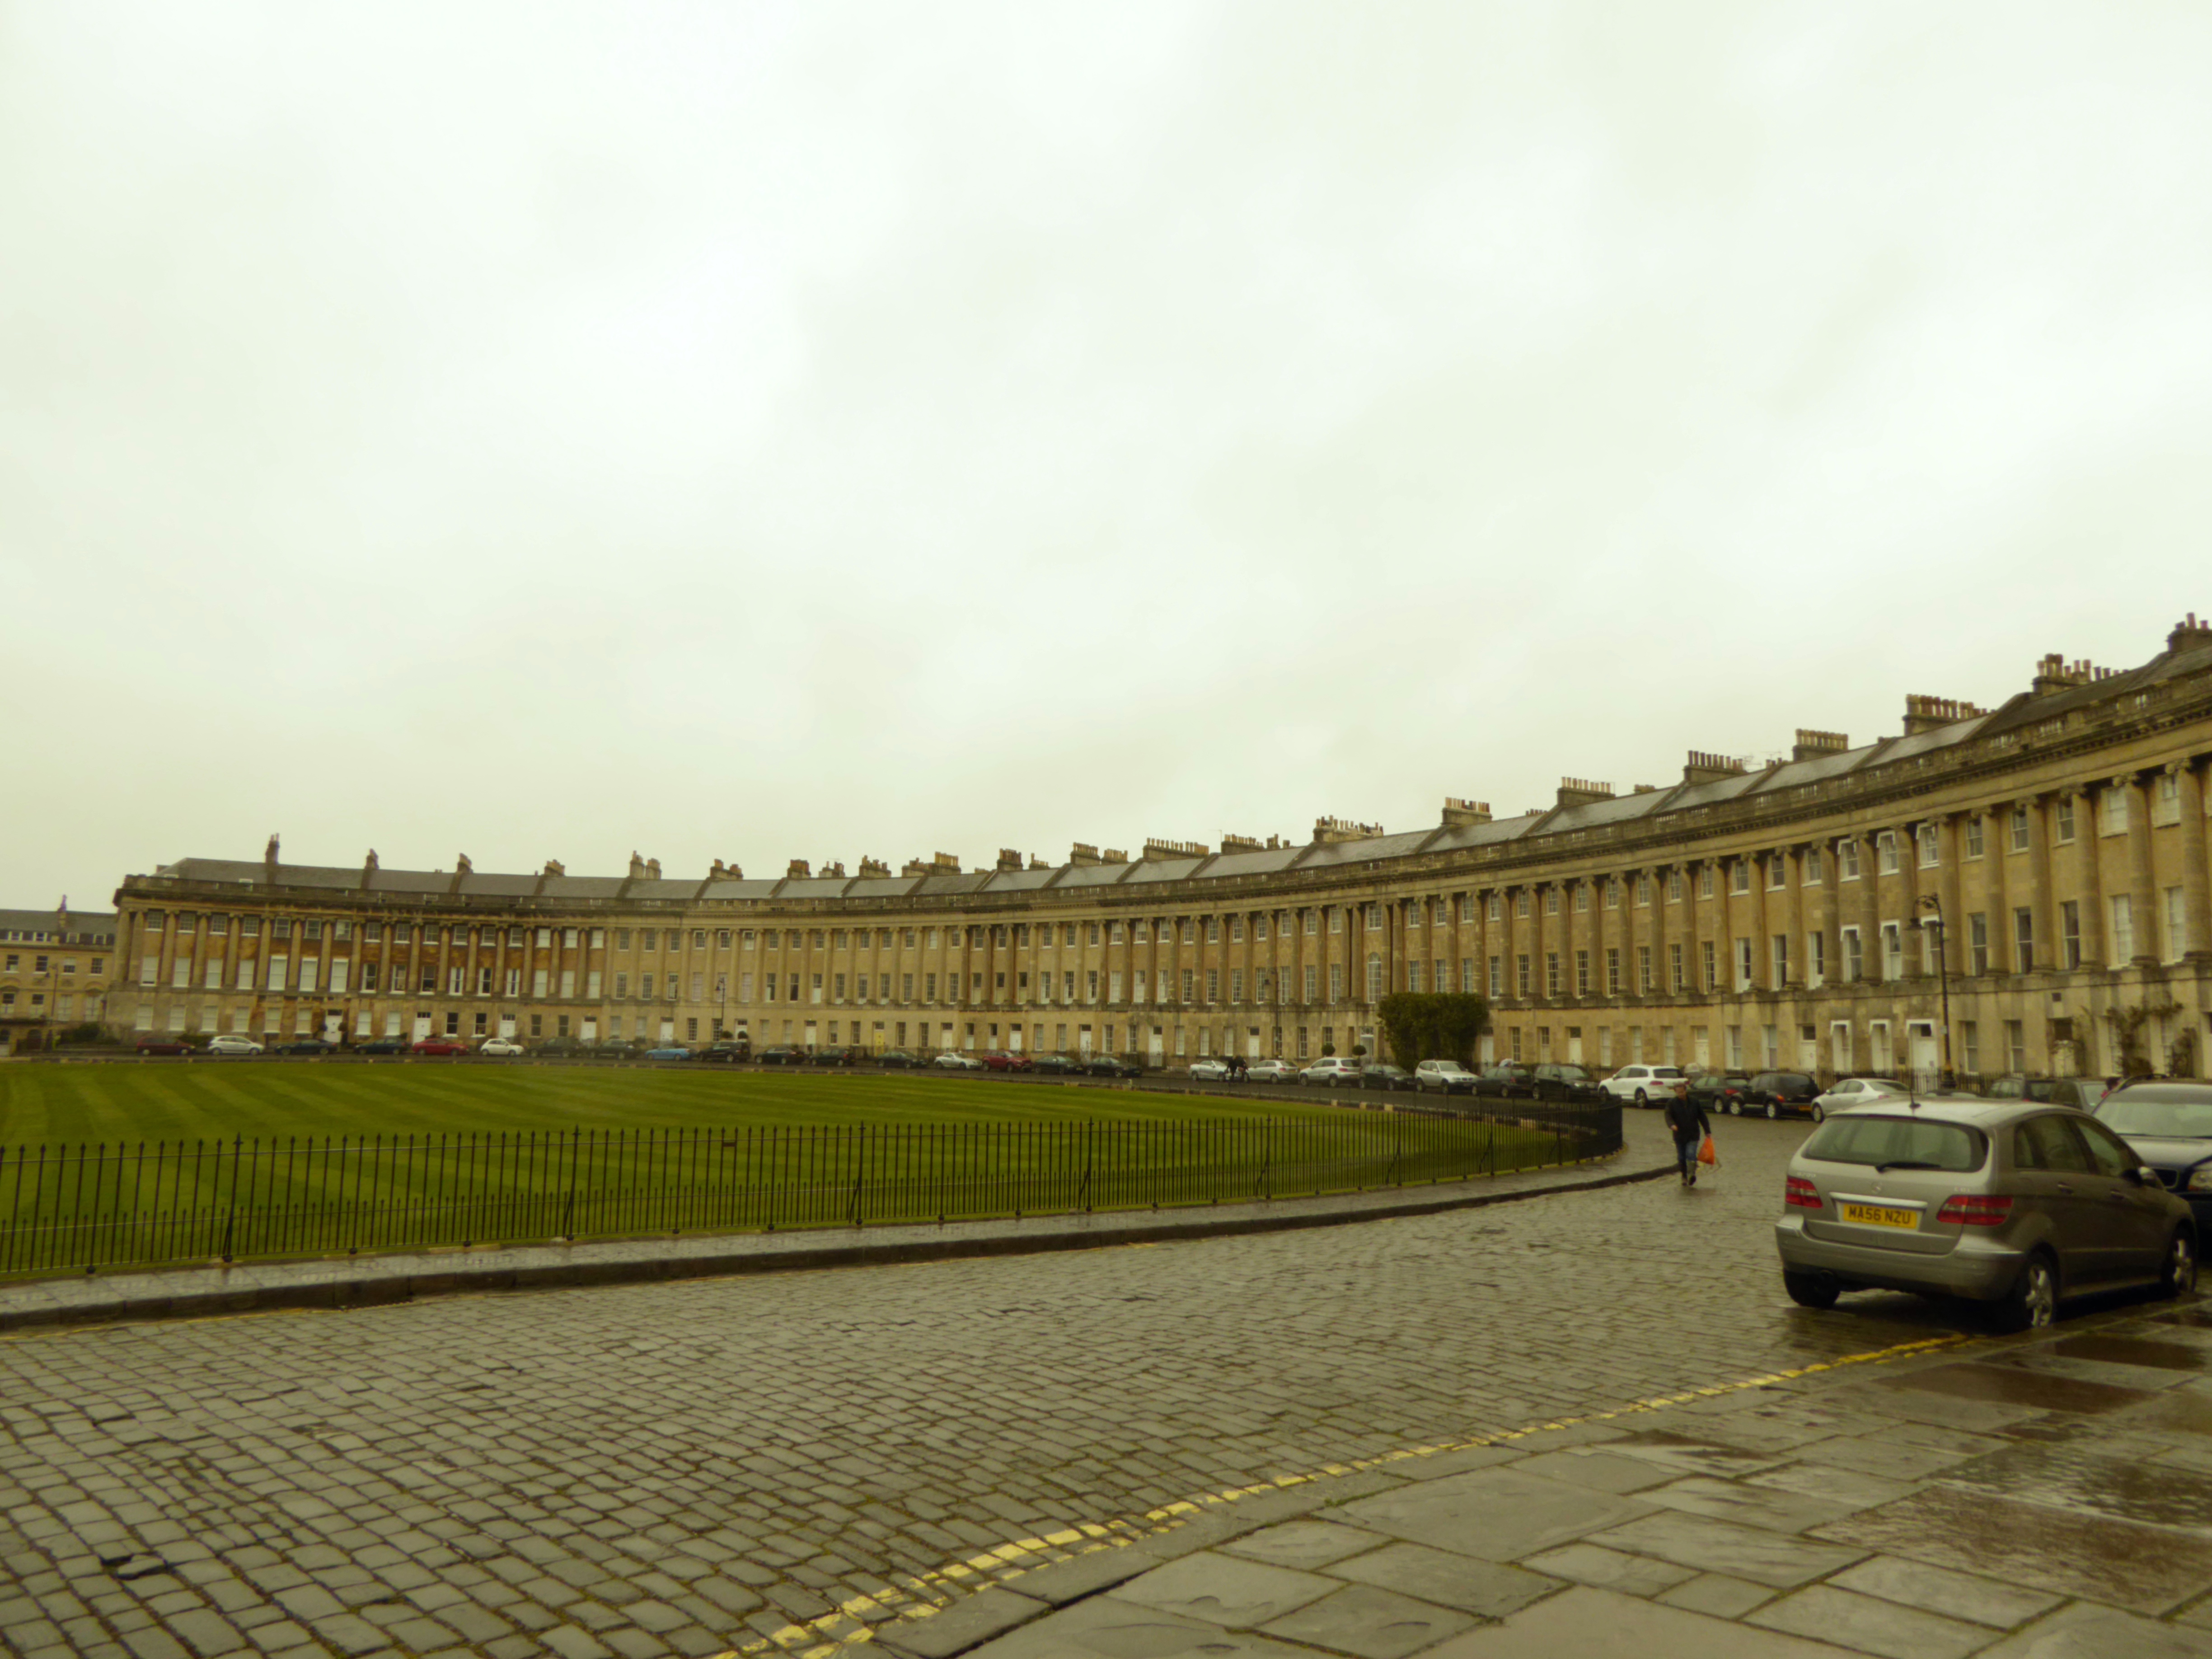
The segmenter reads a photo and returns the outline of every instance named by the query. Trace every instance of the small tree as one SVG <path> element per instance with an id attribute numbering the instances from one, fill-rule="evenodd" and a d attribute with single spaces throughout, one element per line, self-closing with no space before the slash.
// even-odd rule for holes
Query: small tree
<path id="1" fill-rule="evenodd" d="M 1388 1047 L 1399 1065 L 1410 1071 L 1424 1059 L 1451 1059 L 1472 1066 L 1477 1039 L 1490 1028 L 1490 1011 L 1486 1000 L 1477 994 L 1460 993 L 1397 993 L 1386 997 L 1377 1005 L 1377 1014 Z"/>

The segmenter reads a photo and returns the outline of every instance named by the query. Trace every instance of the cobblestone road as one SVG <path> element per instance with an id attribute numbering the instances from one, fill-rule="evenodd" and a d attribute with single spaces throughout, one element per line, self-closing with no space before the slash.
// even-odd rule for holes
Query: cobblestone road
<path id="1" fill-rule="evenodd" d="M 1808 1316 L 1781 1297 L 1770 1236 L 1784 1159 L 1803 1125 L 1723 1123 L 1723 1169 L 1693 1193 L 1667 1181 L 1490 1209 L 1272 1236 L 1026 1258 L 431 1302 L 399 1307 L 27 1335 L 0 1342 L 0 1638 L 13 1653 L 179 1658 L 184 1654 L 721 1654 L 995 1544 L 1122 1518 L 1195 1493 L 1936 1334 L 1941 1316 L 1909 1298 L 1857 1298 L 1843 1315 Z M 1631 1114 L 1629 1168 L 1663 1158 L 1656 1120 Z"/>

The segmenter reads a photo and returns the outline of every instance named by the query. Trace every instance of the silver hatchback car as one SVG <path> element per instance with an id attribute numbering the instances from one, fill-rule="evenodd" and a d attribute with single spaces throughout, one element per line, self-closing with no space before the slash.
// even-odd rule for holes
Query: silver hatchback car
<path id="1" fill-rule="evenodd" d="M 2192 1212 L 2116 1133 L 2081 1112 L 2042 1103 L 1951 1098 L 1937 1102 L 1881 1103 L 1828 1119 L 1793 1156 L 1785 1181 L 1785 1212 L 1776 1226 L 1785 1289 L 1800 1305 L 1826 1309 L 1845 1290 L 1891 1289 L 1994 1303 L 2006 1325 L 2017 1329 L 2050 1324 L 2063 1297 L 2094 1290 L 2155 1284 L 2171 1296 L 2193 1291 L 2198 1266 Z"/>

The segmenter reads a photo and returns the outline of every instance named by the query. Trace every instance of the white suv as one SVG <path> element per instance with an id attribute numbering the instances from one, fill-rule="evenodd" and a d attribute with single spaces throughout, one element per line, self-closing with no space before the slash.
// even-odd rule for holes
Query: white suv
<path id="1" fill-rule="evenodd" d="M 1356 1061 L 1346 1056 L 1332 1056 L 1321 1059 L 1308 1066 L 1300 1074 L 1300 1082 L 1308 1085 L 1344 1082 L 1357 1085 L 1360 1079 L 1360 1065 Z"/>
<path id="2" fill-rule="evenodd" d="M 1680 1068 L 1673 1066 L 1654 1066 L 1638 1063 L 1625 1066 L 1604 1080 L 1600 1086 L 1616 1099 L 1631 1100 L 1640 1109 L 1678 1097 L 1687 1091 L 1687 1077 Z"/>
<path id="3" fill-rule="evenodd" d="M 1476 1081 L 1474 1074 L 1465 1070 L 1456 1060 L 1431 1059 L 1420 1061 L 1415 1068 L 1414 1080 L 1417 1090 L 1423 1092 L 1433 1090 L 1448 1095 L 1453 1092 L 1474 1093 Z"/>

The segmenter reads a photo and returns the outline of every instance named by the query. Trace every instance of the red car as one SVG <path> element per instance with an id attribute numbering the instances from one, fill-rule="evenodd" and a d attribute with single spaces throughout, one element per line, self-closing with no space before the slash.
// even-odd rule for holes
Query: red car
<path id="1" fill-rule="evenodd" d="M 1025 1054 L 1006 1052 L 986 1053 L 981 1057 L 982 1064 L 987 1069 L 996 1072 L 1026 1073 L 1034 1070 L 1034 1061 Z"/>
<path id="2" fill-rule="evenodd" d="M 469 1044 L 456 1037 L 432 1036 L 412 1043 L 410 1052 L 422 1055 L 465 1055 L 471 1052 Z"/>
<path id="3" fill-rule="evenodd" d="M 191 1053 L 191 1046 L 179 1040 L 173 1038 L 141 1038 L 136 1044 L 136 1052 L 142 1054 L 182 1055 Z"/>

